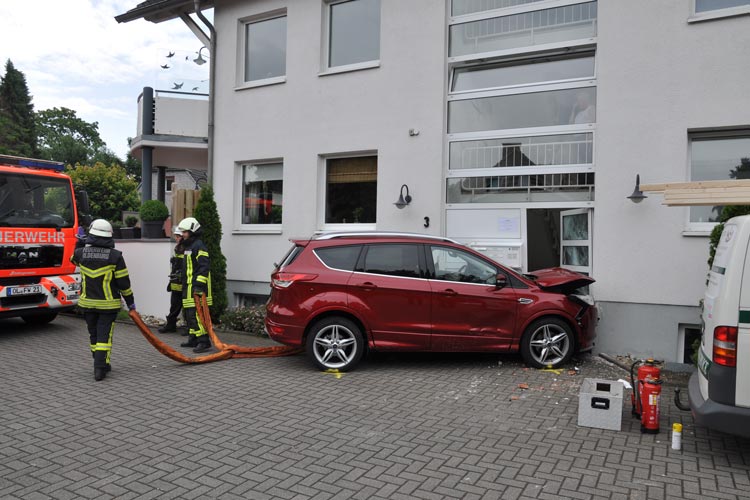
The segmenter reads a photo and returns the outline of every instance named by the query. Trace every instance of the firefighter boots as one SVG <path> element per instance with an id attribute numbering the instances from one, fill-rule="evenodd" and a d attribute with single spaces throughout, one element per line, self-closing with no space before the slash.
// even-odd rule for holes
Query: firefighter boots
<path id="1" fill-rule="evenodd" d="M 107 371 L 105 367 L 95 367 L 94 370 L 94 377 L 95 381 L 99 381 L 103 380 L 106 376 Z"/>
<path id="2" fill-rule="evenodd" d="M 200 339 L 202 340 L 198 341 L 197 345 L 193 350 L 194 353 L 200 353 L 205 352 L 211 349 L 211 344 L 209 340 L 207 338 L 206 340 Z"/>
<path id="3" fill-rule="evenodd" d="M 160 328 L 159 327 L 157 331 L 160 333 L 176 332 L 177 330 L 176 325 L 177 324 L 168 322 Z"/>
<path id="4" fill-rule="evenodd" d="M 195 347 L 199 344 L 198 343 L 196 336 L 192 334 L 188 336 L 188 340 L 187 341 L 180 344 L 181 347 Z"/>

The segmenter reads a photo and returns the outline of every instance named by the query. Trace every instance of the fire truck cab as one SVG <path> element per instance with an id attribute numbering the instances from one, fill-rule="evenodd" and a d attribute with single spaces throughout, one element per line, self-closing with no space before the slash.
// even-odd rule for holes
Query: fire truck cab
<path id="1" fill-rule="evenodd" d="M 59 312 L 72 308 L 77 304 L 81 291 L 81 278 L 70 258 L 76 246 L 79 224 L 85 225 L 91 217 L 78 212 L 88 213 L 88 200 L 84 191 L 80 193 L 77 200 L 70 177 L 63 173 L 63 163 L 10 156 L 0 155 L 0 318 L 19 317 L 29 323 L 46 323 L 53 320 Z"/>

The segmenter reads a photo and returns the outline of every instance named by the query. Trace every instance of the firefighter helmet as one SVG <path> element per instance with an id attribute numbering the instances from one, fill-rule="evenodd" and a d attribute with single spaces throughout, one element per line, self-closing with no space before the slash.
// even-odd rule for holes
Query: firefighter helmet
<path id="1" fill-rule="evenodd" d="M 181 232 L 188 231 L 193 232 L 193 233 L 197 232 L 200 228 L 200 224 L 197 219 L 192 217 L 188 217 L 179 222 L 177 227 Z"/>
<path id="2" fill-rule="evenodd" d="M 91 224 L 89 228 L 89 234 L 93 235 L 107 238 L 111 238 L 113 234 L 112 226 L 107 220 L 101 219 L 95 219 Z"/>

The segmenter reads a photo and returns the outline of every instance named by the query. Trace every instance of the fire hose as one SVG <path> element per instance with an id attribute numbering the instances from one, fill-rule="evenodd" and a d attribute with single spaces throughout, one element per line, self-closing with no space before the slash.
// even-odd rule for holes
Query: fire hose
<path id="1" fill-rule="evenodd" d="M 194 298 L 199 319 L 204 326 L 213 344 L 220 351 L 212 354 L 195 357 L 186 356 L 172 348 L 157 337 L 143 321 L 139 314 L 133 310 L 129 311 L 129 315 L 148 342 L 162 354 L 178 362 L 190 364 L 198 364 L 233 358 L 275 357 L 293 355 L 303 351 L 298 348 L 287 346 L 255 347 L 250 347 L 227 344 L 223 344 L 214 331 L 205 296 L 199 296 L 195 295 Z"/>

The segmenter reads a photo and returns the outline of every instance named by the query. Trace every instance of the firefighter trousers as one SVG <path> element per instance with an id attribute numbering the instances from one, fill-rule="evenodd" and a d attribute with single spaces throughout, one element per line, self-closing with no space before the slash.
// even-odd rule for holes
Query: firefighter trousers
<path id="1" fill-rule="evenodd" d="M 110 359 L 114 322 L 117 316 L 117 311 L 107 311 L 85 310 L 84 315 L 90 337 L 90 346 L 94 359 L 94 368 L 106 368 L 110 363 Z"/>
<path id="2" fill-rule="evenodd" d="M 170 291 L 170 309 L 169 313 L 166 318 L 167 324 L 165 325 L 175 327 L 179 318 L 180 313 L 182 310 L 182 291 Z"/>

